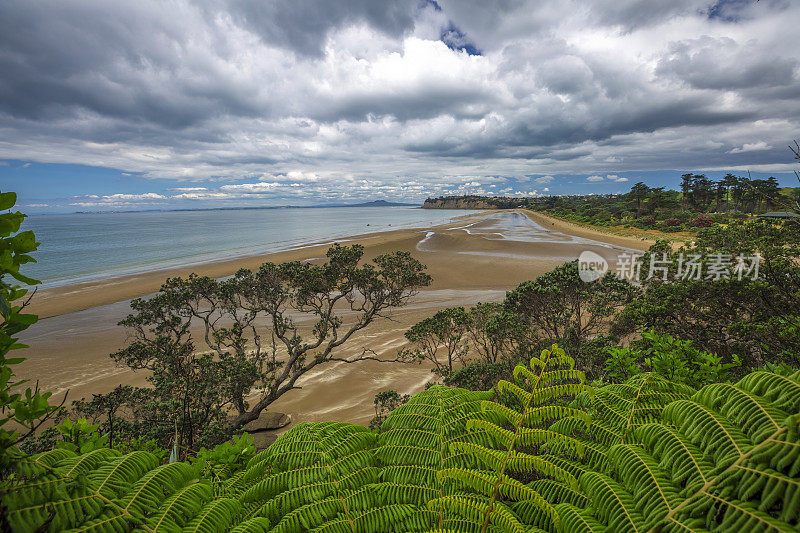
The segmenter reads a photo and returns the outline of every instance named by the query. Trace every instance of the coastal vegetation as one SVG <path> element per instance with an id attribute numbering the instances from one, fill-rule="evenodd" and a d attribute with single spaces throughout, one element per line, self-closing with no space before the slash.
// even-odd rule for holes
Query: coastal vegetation
<path id="1" fill-rule="evenodd" d="M 695 232 L 701 228 L 747 219 L 751 215 L 778 210 L 778 216 L 790 216 L 800 209 L 800 187 L 780 187 L 776 178 L 758 179 L 729 173 L 716 181 L 703 174 L 687 173 L 680 176 L 680 190 L 671 190 L 664 187 L 650 187 L 642 182 L 635 183 L 627 194 L 618 194 L 540 196 L 520 198 L 516 197 L 491 197 L 472 195 L 428 198 L 422 207 L 432 208 L 511 209 L 523 208 L 543 212 L 566 220 L 594 226 L 656 230 L 666 233 Z M 795 160 L 800 161 L 800 144 L 790 147 Z"/>
<path id="2" fill-rule="evenodd" d="M 131 301 L 132 313 L 119 323 L 127 330 L 128 346 L 110 355 L 115 361 L 135 370 L 148 370 L 151 387 L 120 386 L 110 393 L 76 403 L 75 413 L 100 423 L 100 430 L 122 440 L 151 439 L 166 447 L 172 442 L 180 450 L 192 450 L 224 440 L 231 432 L 258 418 L 263 411 L 289 391 L 299 388 L 296 382 L 314 368 L 336 361 L 350 363 L 381 359 L 366 350 L 356 356 L 342 356 L 340 350 L 355 333 L 383 317 L 390 309 L 402 306 L 421 288 L 431 283 L 424 266 L 407 253 L 399 252 L 378 256 L 371 263 L 361 264 L 363 246 L 334 246 L 327 250 L 327 261 L 320 265 L 298 261 L 279 264 L 265 263 L 257 271 L 242 269 L 229 279 L 217 280 L 202 275 L 168 279 L 154 297 Z"/>
<path id="3" fill-rule="evenodd" d="M 258 454 L 241 440 L 186 462 L 166 461 L 149 451 L 122 452 L 102 446 L 79 454 L 64 447 L 17 460 L 4 490 L 5 520 L 14 530 L 91 531 L 630 531 L 693 530 L 748 531 L 794 530 L 798 523 L 800 376 L 757 371 L 734 383 L 715 383 L 696 390 L 645 372 L 619 384 L 590 388 L 570 357 L 555 346 L 516 368 L 513 381 L 500 381 L 493 391 L 478 392 L 438 385 L 416 395 L 389 415 L 378 432 L 343 422 L 303 423 Z"/>
<path id="4" fill-rule="evenodd" d="M 446 382 L 473 389 L 487 389 L 501 378 L 510 379 L 516 365 L 555 342 L 575 358 L 577 367 L 592 380 L 615 381 L 643 371 L 654 371 L 673 381 L 699 386 L 708 382 L 699 377 L 708 374 L 719 380 L 740 377 L 749 369 L 783 365 L 800 366 L 800 250 L 800 221 L 790 220 L 781 224 L 755 220 L 733 222 L 724 227 L 719 225 L 699 230 L 694 241 L 674 250 L 666 241 L 659 241 L 637 259 L 640 279 L 636 284 L 610 271 L 597 281 L 587 283 L 581 279 L 577 261 L 567 263 L 508 292 L 503 303 L 481 304 L 468 311 L 457 307 L 442 310 L 412 327 L 407 333 L 412 355 L 433 363 L 433 372 Z M 736 258 L 758 257 L 758 276 L 735 273 Z M 481 309 L 491 309 L 492 320 L 470 320 Z M 687 258 L 696 258 L 696 275 L 687 275 Z M 492 359 L 487 358 L 486 340 L 491 339 Z M 450 361 L 454 356 L 460 364 L 451 369 Z M 717 266 L 725 267 L 716 276 L 713 272 Z"/>
<path id="5" fill-rule="evenodd" d="M 0 530 L 19 531 L 749 531 L 796 530 L 800 524 L 800 264 L 800 222 L 738 221 L 699 229 L 694 242 L 677 251 L 661 241 L 640 257 L 642 273 L 666 266 L 663 275 L 644 276 L 638 284 L 609 273 L 594 282 L 582 281 L 577 262 L 567 263 L 508 292 L 504 301 L 444 309 L 409 329 L 395 361 L 432 366 L 432 383 L 414 396 L 384 390 L 375 401 L 376 418 L 370 428 L 344 422 L 303 422 L 266 449 L 258 452 L 247 434 L 230 438 L 231 428 L 253 419 L 313 367 L 331 362 L 377 358 L 369 350 L 346 359 L 339 349 L 354 332 L 405 302 L 432 280 L 409 254 L 385 254 L 365 264 L 360 246 L 330 248 L 325 262 L 271 264 L 221 280 L 193 276 L 168 280 L 157 295 L 132 302 L 132 314 L 122 321 L 131 342 L 111 357 L 126 365 L 150 371 L 150 388 L 125 387 L 66 408 L 52 405 L 50 394 L 14 381 L 12 351 L 22 347 L 15 336 L 37 319 L 25 313 L 26 291 L 17 283 L 36 284 L 19 272 L 37 246 L 33 233 L 19 230 L 24 214 L 0 214 L 2 421 L 0 425 Z M 761 275 L 680 277 L 675 257 L 695 255 L 709 273 L 718 254 L 731 257 L 759 255 Z M 14 195 L 0 195 L 4 210 L 14 206 Z M 55 418 L 57 423 L 43 440 L 41 429 Z"/>

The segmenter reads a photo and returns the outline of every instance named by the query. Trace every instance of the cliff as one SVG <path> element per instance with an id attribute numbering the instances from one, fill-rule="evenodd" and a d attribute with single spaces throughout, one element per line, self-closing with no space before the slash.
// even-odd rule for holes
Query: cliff
<path id="1" fill-rule="evenodd" d="M 475 197 L 461 196 L 459 197 L 447 197 L 428 199 L 423 204 L 422 208 L 427 209 L 495 209 L 499 206 L 492 204 L 487 198 Z"/>

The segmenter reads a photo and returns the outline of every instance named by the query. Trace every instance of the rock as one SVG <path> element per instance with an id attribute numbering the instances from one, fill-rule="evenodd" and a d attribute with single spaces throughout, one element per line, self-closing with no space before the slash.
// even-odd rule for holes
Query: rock
<path id="1" fill-rule="evenodd" d="M 253 434 L 255 433 L 283 428 L 292 422 L 291 416 L 284 413 L 266 411 L 261 413 L 259 417 L 243 426 L 242 431 Z"/>
<path id="2" fill-rule="evenodd" d="M 253 440 L 254 445 L 256 450 L 260 451 L 266 449 L 278 439 L 279 435 L 275 433 L 264 431 L 259 432 L 250 434 Z"/>

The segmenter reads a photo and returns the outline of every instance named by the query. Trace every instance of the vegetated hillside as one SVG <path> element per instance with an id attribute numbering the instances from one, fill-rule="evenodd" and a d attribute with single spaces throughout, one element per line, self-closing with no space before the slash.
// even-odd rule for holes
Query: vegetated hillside
<path id="1" fill-rule="evenodd" d="M 800 188 L 779 188 L 776 178 L 752 179 L 729 174 L 719 181 L 709 180 L 705 175 L 687 174 L 681 176 L 681 191 L 669 190 L 664 187 L 650 187 L 641 182 L 634 184 L 629 192 L 624 194 L 574 195 L 516 198 L 502 197 L 456 196 L 428 199 L 423 207 L 434 208 L 504 209 L 523 208 L 540 211 L 572 221 L 600 226 L 631 227 L 673 233 L 711 226 L 715 223 L 726 224 L 731 221 L 770 211 L 791 212 L 800 210 Z"/>
<path id="2" fill-rule="evenodd" d="M 515 203 L 514 207 L 520 204 L 520 199 L 510 199 L 475 196 L 451 196 L 426 199 L 422 207 L 428 209 L 494 209 L 511 207 L 502 204 L 504 200 L 513 200 Z"/>

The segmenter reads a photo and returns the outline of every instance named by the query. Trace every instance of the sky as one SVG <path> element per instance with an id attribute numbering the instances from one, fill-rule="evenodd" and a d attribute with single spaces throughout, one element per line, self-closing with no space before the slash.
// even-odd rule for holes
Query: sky
<path id="1" fill-rule="evenodd" d="M 3 0 L 0 13 L 0 189 L 18 191 L 22 210 L 38 212 L 338 204 L 379 199 L 414 202 L 445 194 L 530 195 L 626 192 L 636 181 L 676 188 L 683 172 L 701 172 L 717 179 L 728 172 L 756 177 L 776 176 L 783 185 L 798 185 L 789 144 L 800 135 L 800 2 L 789 0 L 581 0 L 347 0 L 169 0 Z"/>

